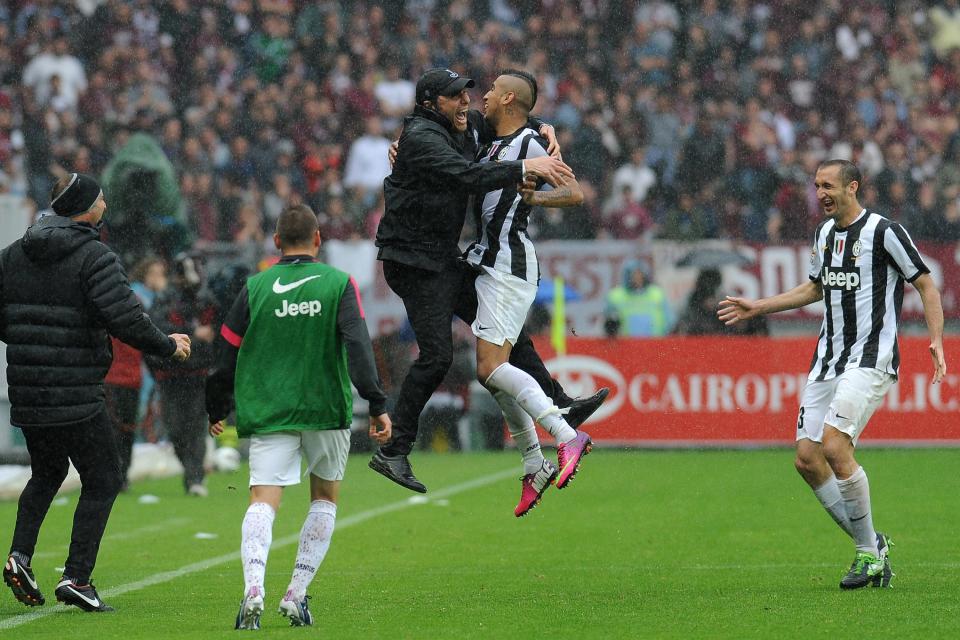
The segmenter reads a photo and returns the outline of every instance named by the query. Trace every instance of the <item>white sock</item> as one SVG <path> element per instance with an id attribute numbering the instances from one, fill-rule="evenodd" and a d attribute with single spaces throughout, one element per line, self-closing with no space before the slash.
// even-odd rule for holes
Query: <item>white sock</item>
<path id="1" fill-rule="evenodd" d="M 512 396 L 501 390 L 496 390 L 494 395 L 504 415 L 510 434 L 522 456 L 524 464 L 524 474 L 536 473 L 542 466 L 544 459 L 533 419 L 523 410 Z"/>
<path id="2" fill-rule="evenodd" d="M 315 500 L 311 504 L 300 533 L 299 545 L 294 568 L 288 591 L 296 601 L 302 600 L 329 548 L 335 525 L 337 507 L 334 503 L 324 500 Z"/>
<path id="3" fill-rule="evenodd" d="M 530 375 L 508 363 L 503 363 L 487 378 L 486 385 L 490 388 L 503 391 L 515 399 L 528 415 L 543 426 L 560 444 L 573 440 L 576 436 L 576 431 L 567 424 L 559 410 Z"/>
<path id="4" fill-rule="evenodd" d="M 843 498 L 857 550 L 878 555 L 876 534 L 873 526 L 868 479 L 862 467 L 861 467 L 846 480 L 837 480 L 839 491 Z"/>
<path id="5" fill-rule="evenodd" d="M 854 535 L 847 513 L 843 498 L 840 492 L 836 477 L 832 475 L 823 485 L 813 491 L 824 508 L 839 526 L 852 538 Z"/>
<path id="6" fill-rule="evenodd" d="M 244 594 L 248 594 L 252 587 L 259 587 L 262 595 L 264 591 L 264 581 L 266 564 L 272 540 L 272 527 L 275 515 L 273 508 L 268 504 L 259 502 L 251 504 L 246 512 L 242 525 L 241 556 L 245 583 Z"/>

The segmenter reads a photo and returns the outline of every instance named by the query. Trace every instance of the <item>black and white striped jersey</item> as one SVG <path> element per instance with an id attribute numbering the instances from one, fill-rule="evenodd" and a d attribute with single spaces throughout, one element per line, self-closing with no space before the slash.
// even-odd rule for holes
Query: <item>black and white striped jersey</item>
<path id="1" fill-rule="evenodd" d="M 901 225 L 865 208 L 848 228 L 839 228 L 831 218 L 818 225 L 810 260 L 809 278 L 822 284 L 825 314 L 808 379 L 820 381 L 835 377 L 847 369 L 859 367 L 874 368 L 896 376 L 900 360 L 897 337 L 905 281 L 910 282 L 929 271 L 912 240 Z"/>
<path id="2" fill-rule="evenodd" d="M 524 203 L 514 184 L 475 198 L 474 205 L 477 228 L 477 240 L 467 249 L 466 258 L 470 264 L 489 267 L 515 276 L 534 284 L 539 282 L 539 268 L 533 244 L 527 233 L 528 218 L 532 207 Z M 526 159 L 547 156 L 547 142 L 532 129 L 525 127 L 510 135 L 494 140 L 480 153 L 479 163 Z M 541 189 L 550 190 L 550 185 L 544 184 Z"/>

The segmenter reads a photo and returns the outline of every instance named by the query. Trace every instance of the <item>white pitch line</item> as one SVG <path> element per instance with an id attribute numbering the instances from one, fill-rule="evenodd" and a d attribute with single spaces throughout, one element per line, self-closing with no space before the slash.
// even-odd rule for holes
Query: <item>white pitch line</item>
<path id="1" fill-rule="evenodd" d="M 420 500 L 414 497 L 358 513 L 338 520 L 335 527 L 338 530 L 358 524 L 379 516 L 429 502 L 436 498 L 443 498 L 491 484 L 500 480 L 517 475 L 517 469 L 510 469 L 445 488 L 432 493 Z M 223 564 L 239 560 L 241 552 L 236 551 L 181 567 L 173 570 L 152 575 L 138 581 L 104 590 L 101 595 L 106 599 L 119 596 L 151 586 L 167 582 Z M 35 610 L 28 613 L 16 615 L 0 621 L 0 629 L 10 629 L 68 609 L 66 605 L 58 604 L 54 606 Z M 299 542 L 299 532 L 274 540 L 270 551 Z"/>

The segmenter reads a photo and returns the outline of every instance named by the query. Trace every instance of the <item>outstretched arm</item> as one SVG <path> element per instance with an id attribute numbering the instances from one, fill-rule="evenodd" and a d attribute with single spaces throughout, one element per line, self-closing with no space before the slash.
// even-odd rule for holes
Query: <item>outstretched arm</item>
<path id="1" fill-rule="evenodd" d="M 934 367 L 933 384 L 939 383 L 944 377 L 946 373 L 946 366 L 942 340 L 944 320 L 940 294 L 930 275 L 926 273 L 914 280 L 913 284 L 921 296 L 926 321 L 931 342 L 929 347 Z"/>
<path id="2" fill-rule="evenodd" d="M 823 298 L 822 288 L 820 282 L 811 280 L 787 292 L 766 298 L 753 300 L 728 296 L 720 301 L 717 313 L 719 319 L 727 325 L 733 325 L 738 322 L 748 320 L 758 316 L 806 306 Z"/>

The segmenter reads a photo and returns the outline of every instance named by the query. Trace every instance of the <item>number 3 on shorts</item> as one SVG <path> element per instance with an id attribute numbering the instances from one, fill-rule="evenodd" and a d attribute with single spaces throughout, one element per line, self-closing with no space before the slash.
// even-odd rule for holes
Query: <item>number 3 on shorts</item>
<path id="1" fill-rule="evenodd" d="M 799 412 L 797 426 L 798 431 L 803 429 L 804 424 L 804 416 L 805 408 L 801 405 Z"/>

